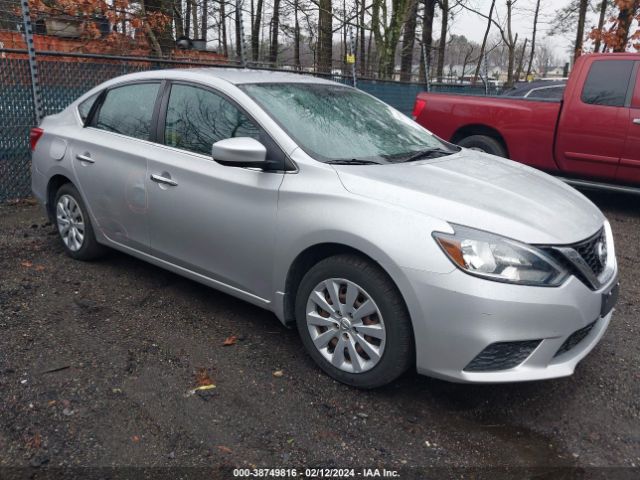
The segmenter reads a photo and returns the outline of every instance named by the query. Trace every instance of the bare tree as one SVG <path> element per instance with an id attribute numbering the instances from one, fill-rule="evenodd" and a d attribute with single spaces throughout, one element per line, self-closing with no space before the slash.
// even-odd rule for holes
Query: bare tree
<path id="1" fill-rule="evenodd" d="M 280 13 L 280 0 L 274 0 L 273 9 L 273 15 L 271 21 L 271 42 L 269 56 L 269 63 L 275 64 L 277 60 L 278 54 L 278 45 Z"/>
<path id="2" fill-rule="evenodd" d="M 257 0 L 256 8 L 254 17 L 252 21 L 251 30 L 251 37 L 252 57 L 253 61 L 258 61 L 259 57 L 260 38 L 260 34 L 262 22 L 262 18 L 263 0 Z"/>
<path id="3" fill-rule="evenodd" d="M 448 25 L 449 9 L 449 0 L 439 0 L 439 4 L 442 11 L 441 33 L 440 38 L 438 50 L 437 72 L 436 74 L 439 82 L 441 82 L 443 78 L 444 59 L 445 57 L 446 41 Z"/>
<path id="4" fill-rule="evenodd" d="M 419 75 L 421 80 L 425 82 L 427 81 L 425 59 L 430 63 L 433 38 L 432 37 L 433 23 L 435 12 L 435 5 L 437 0 L 424 0 L 424 11 L 422 19 L 422 39 L 421 43 L 422 49 L 422 54 L 420 57 L 420 64 Z"/>
<path id="5" fill-rule="evenodd" d="M 608 5 L 608 0 L 602 0 L 600 7 L 600 13 L 598 25 L 598 32 L 602 32 L 604 25 L 605 18 Z M 601 38 L 599 34 L 595 40 L 594 47 L 594 52 L 599 52 L 601 44 Z"/>
<path id="6" fill-rule="evenodd" d="M 332 12 L 332 0 L 319 0 L 318 40 L 318 55 L 317 68 L 319 72 L 326 73 L 330 73 L 332 65 L 332 40 L 333 32 L 332 23 L 333 19 Z"/>
<path id="7" fill-rule="evenodd" d="M 412 0 L 410 6 L 407 20 L 404 26 L 404 31 L 402 44 L 401 63 L 401 80 L 406 81 L 411 80 L 412 67 L 413 63 L 413 53 L 415 42 L 416 27 L 417 23 L 418 4 L 417 0 Z"/>
<path id="8" fill-rule="evenodd" d="M 534 15 L 532 35 L 529 60 L 525 78 L 528 79 L 531 74 L 533 61 L 535 53 L 536 39 L 538 19 L 540 7 L 541 0 L 537 0 Z"/>
<path id="9" fill-rule="evenodd" d="M 492 22 L 494 8 L 495 8 L 495 0 L 492 1 L 487 19 L 487 26 L 483 38 L 474 75 L 472 83 L 475 84 L 479 76 L 482 63 L 484 58 L 486 47 L 487 40 L 490 30 Z"/>
<path id="10" fill-rule="evenodd" d="M 584 29 L 587 9 L 589 1 L 587 0 L 580 0 L 579 5 L 578 23 L 577 27 L 576 38 L 574 46 L 574 61 L 581 55 L 582 51 L 584 36 Z"/>

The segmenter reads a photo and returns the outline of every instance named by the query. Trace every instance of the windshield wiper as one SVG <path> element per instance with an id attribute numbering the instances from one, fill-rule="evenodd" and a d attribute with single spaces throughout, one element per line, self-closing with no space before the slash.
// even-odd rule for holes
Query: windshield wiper
<path id="1" fill-rule="evenodd" d="M 409 162 L 418 160 L 424 158 L 435 158 L 450 155 L 456 152 L 438 147 L 433 147 L 416 152 L 401 161 L 404 162 Z"/>
<path id="2" fill-rule="evenodd" d="M 381 163 L 375 161 L 358 159 L 340 159 L 338 160 L 331 160 L 326 162 L 327 164 L 340 165 L 380 165 Z"/>

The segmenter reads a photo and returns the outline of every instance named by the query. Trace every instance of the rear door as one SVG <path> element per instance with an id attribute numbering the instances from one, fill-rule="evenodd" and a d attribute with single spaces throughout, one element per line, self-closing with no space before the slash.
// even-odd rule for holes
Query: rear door
<path id="1" fill-rule="evenodd" d="M 143 251 L 148 251 L 146 175 L 147 169 L 147 155 L 153 146 L 150 140 L 152 131 L 153 115 L 157 100 L 160 85 L 160 81 L 129 84 L 111 88 L 104 93 L 90 123 L 71 143 L 73 168 L 79 182 L 78 186 L 96 223 L 96 227 L 107 237 L 114 242 Z M 81 117 L 87 114 L 80 109 Z"/>
<path id="2" fill-rule="evenodd" d="M 633 184 L 637 185 L 640 184 L 640 62 L 636 62 L 635 73 L 635 86 L 632 100 L 627 119 L 628 132 L 626 144 L 622 155 L 618 172 L 617 180 L 622 183 Z"/>
<path id="3" fill-rule="evenodd" d="M 588 68 L 581 90 L 568 91 L 566 102 L 562 109 L 556 139 L 556 157 L 562 171 L 577 176 L 612 180 L 616 178 L 628 131 L 631 79 L 635 64 L 634 60 L 614 59 L 598 59 L 582 68 Z"/>

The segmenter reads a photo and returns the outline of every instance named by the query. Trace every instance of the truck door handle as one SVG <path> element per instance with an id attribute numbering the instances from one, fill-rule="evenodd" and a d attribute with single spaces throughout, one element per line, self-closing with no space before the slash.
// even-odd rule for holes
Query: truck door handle
<path id="1" fill-rule="evenodd" d="M 633 123 L 637 125 L 640 125 L 640 118 L 635 118 L 634 120 L 633 118 Z"/>
<path id="2" fill-rule="evenodd" d="M 164 177 L 160 175 L 155 174 L 151 174 L 150 179 L 155 182 L 172 186 L 176 186 L 179 184 L 173 180 L 169 178 Z"/>
<path id="3" fill-rule="evenodd" d="M 94 161 L 88 154 L 77 154 L 76 157 L 76 159 L 82 161 L 82 162 L 91 163 L 91 164 L 95 163 L 95 159 Z"/>

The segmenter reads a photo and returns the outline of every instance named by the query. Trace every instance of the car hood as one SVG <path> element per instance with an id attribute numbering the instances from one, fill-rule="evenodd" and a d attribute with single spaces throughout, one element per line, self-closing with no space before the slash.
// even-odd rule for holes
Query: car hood
<path id="1" fill-rule="evenodd" d="M 584 240 L 603 226 L 604 217 L 598 208 L 582 194 L 558 179 L 518 163 L 472 150 L 463 149 L 455 154 L 425 161 L 395 164 L 354 166 L 344 165 L 335 167 L 344 186 L 351 193 L 411 209 L 446 221 L 488 231 L 532 244 L 566 244 Z"/>

